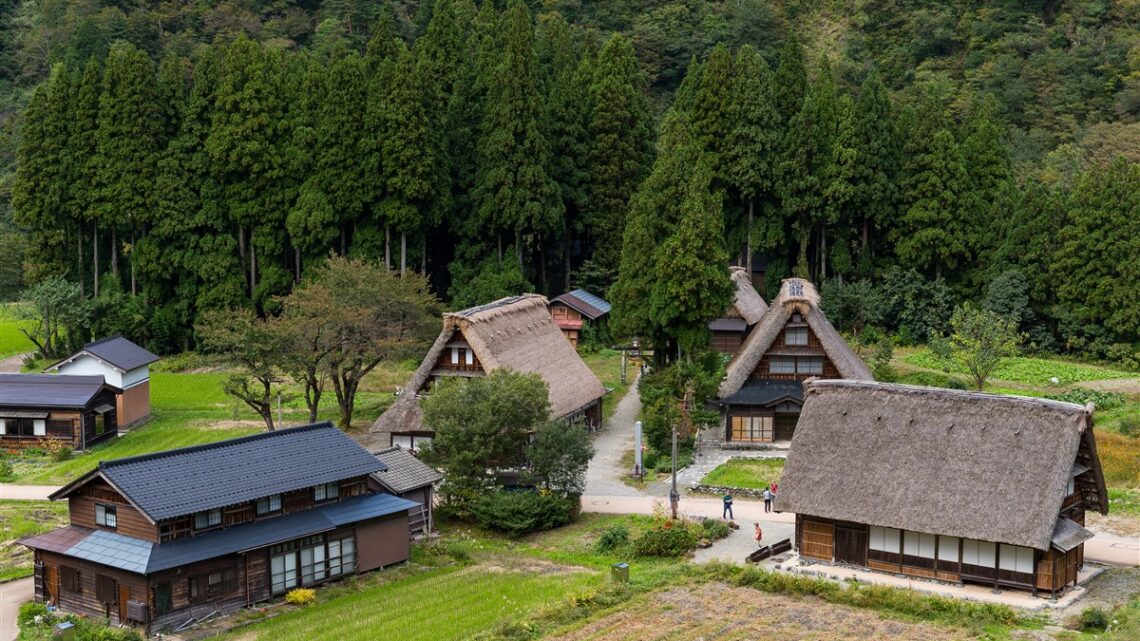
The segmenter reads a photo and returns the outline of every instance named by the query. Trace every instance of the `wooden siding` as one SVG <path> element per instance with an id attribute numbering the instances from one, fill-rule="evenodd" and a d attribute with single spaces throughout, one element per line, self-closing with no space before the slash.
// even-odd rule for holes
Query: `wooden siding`
<path id="1" fill-rule="evenodd" d="M 552 302 L 550 308 L 552 319 L 556 321 L 563 320 L 582 321 L 583 318 L 580 312 L 560 302 Z"/>
<path id="2" fill-rule="evenodd" d="M 358 523 L 356 527 L 357 572 L 363 572 L 405 561 L 409 558 L 410 550 L 408 516 L 406 512 Z"/>
<path id="3" fill-rule="evenodd" d="M 838 370 L 828 357 L 818 338 L 806 323 L 796 323 L 789 321 L 760 360 L 749 377 L 756 379 L 785 380 L 804 380 L 810 377 L 814 376 L 826 379 L 835 379 L 842 378 L 839 374 Z M 822 374 L 797 373 L 793 374 L 776 374 L 770 372 L 771 355 L 817 357 L 821 357 L 823 362 Z M 808 345 L 786 345 L 786 335 L 789 327 L 806 330 L 808 337 Z"/>
<path id="4" fill-rule="evenodd" d="M 58 607 L 65 611 L 100 618 L 108 616 L 112 625 L 128 623 L 120 618 L 120 604 L 124 617 L 126 613 L 126 605 L 123 601 L 124 596 L 129 600 L 146 601 L 149 586 L 144 576 L 73 558 L 37 549 L 35 555 L 36 563 L 43 563 L 45 576 L 58 575 L 60 567 L 68 567 L 79 571 L 80 592 L 72 592 L 61 585 L 55 602 Z M 104 603 L 98 600 L 96 594 L 96 574 L 108 577 L 115 582 L 114 595 L 119 604 L 113 603 Z M 42 600 L 46 600 L 48 595 L 37 595 Z"/>
<path id="5" fill-rule="evenodd" d="M 158 542 L 158 528 L 107 483 L 100 478 L 96 478 L 76 489 L 68 496 L 70 524 L 115 532 L 121 535 Z M 114 505 L 116 509 L 116 528 L 109 528 L 95 523 L 95 508 L 96 504 Z"/>
<path id="6" fill-rule="evenodd" d="M 741 331 L 712 331 L 710 341 L 710 350 L 726 354 L 735 355 L 739 350 L 744 340 L 745 332 Z"/>
<path id="7" fill-rule="evenodd" d="M 116 409 L 119 426 L 130 426 L 149 418 L 150 408 L 149 379 L 138 384 L 125 390 L 116 397 Z"/>
<path id="8" fill-rule="evenodd" d="M 802 529 L 800 554 L 805 557 L 829 561 L 834 558 L 834 525 L 830 523 L 824 523 L 805 518 L 802 523 Z"/>

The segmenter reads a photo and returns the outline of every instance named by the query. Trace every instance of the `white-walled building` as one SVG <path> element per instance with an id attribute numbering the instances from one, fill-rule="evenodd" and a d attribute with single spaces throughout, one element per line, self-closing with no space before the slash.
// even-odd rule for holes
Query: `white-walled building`
<path id="1" fill-rule="evenodd" d="M 82 350 L 49 367 L 45 371 L 57 370 L 59 374 L 84 376 L 102 375 L 106 384 L 123 390 L 117 397 L 116 407 L 119 425 L 125 427 L 145 420 L 150 415 L 149 390 L 149 365 L 159 360 L 159 357 L 127 339 L 117 335 L 86 344 Z"/>

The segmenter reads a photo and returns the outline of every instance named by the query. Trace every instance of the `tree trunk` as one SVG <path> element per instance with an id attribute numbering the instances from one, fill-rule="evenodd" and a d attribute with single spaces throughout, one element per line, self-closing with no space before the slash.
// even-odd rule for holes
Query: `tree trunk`
<path id="1" fill-rule="evenodd" d="M 861 250 L 866 250 L 868 244 L 869 232 L 869 219 L 864 216 L 862 228 L 861 245 Z"/>
<path id="2" fill-rule="evenodd" d="M 390 235 L 390 226 L 385 224 L 385 235 L 384 258 L 385 268 L 391 270 L 390 249 L 390 244 L 391 240 Z"/>
<path id="3" fill-rule="evenodd" d="M 516 229 L 515 236 L 515 240 L 517 260 L 521 272 L 523 265 L 522 247 L 521 240 L 521 231 Z"/>
<path id="4" fill-rule="evenodd" d="M 347 252 L 347 244 L 346 231 L 344 226 L 342 225 L 340 229 L 340 255 L 345 256 Z"/>
<path id="5" fill-rule="evenodd" d="M 243 225 L 239 225 L 238 229 L 238 233 L 239 255 L 241 260 L 244 261 L 246 257 L 245 238 L 245 231 Z"/>
<path id="6" fill-rule="evenodd" d="M 136 262 L 135 259 L 135 253 L 137 238 L 135 225 L 132 225 L 131 236 L 130 276 L 131 278 L 131 293 L 132 297 L 137 296 Z"/>
<path id="7" fill-rule="evenodd" d="M 545 247 L 545 243 L 540 246 L 540 279 L 542 291 L 544 293 L 549 293 L 547 278 Z"/>
<path id="8" fill-rule="evenodd" d="M 564 270 L 564 290 L 569 291 L 571 287 L 571 262 L 572 240 L 571 231 L 567 228 L 565 239 L 563 252 Z"/>
<path id="9" fill-rule="evenodd" d="M 501 232 L 497 234 L 498 252 L 498 265 L 501 269 L 503 260 L 502 236 Z"/>
<path id="10" fill-rule="evenodd" d="M 250 260 L 249 266 L 250 274 L 250 297 L 252 301 L 254 299 L 257 282 L 256 279 L 256 250 L 253 242 L 253 235 L 251 229 L 249 250 Z"/>
<path id="11" fill-rule="evenodd" d="M 748 206 L 748 214 L 746 234 L 746 260 L 745 260 L 748 279 L 751 281 L 752 275 L 752 248 L 751 237 L 754 220 L 754 200 L 750 198 Z"/>
<path id="12" fill-rule="evenodd" d="M 426 243 L 426 233 L 421 239 L 421 274 L 426 276 L 426 258 L 427 254 Z"/>
<path id="13" fill-rule="evenodd" d="M 119 273 L 118 268 L 117 228 L 114 225 L 111 229 L 111 258 L 112 274 L 117 277 Z"/>
<path id="14" fill-rule="evenodd" d="M 827 279 L 827 264 L 826 259 L 827 253 L 827 249 L 826 226 L 823 226 L 820 231 L 821 252 L 820 261 L 820 283 Z"/>
<path id="15" fill-rule="evenodd" d="M 83 253 L 84 249 L 83 228 L 81 224 L 77 226 L 77 272 L 76 276 L 81 290 L 81 294 L 85 294 L 85 284 L 82 275 L 84 260 Z"/>
<path id="16" fill-rule="evenodd" d="M 400 274 L 402 278 L 406 272 L 406 264 L 407 244 L 406 231 L 401 231 Z"/>
<path id="17" fill-rule="evenodd" d="M 98 226 L 97 221 L 93 221 L 93 234 L 92 238 L 93 254 L 93 295 L 98 298 L 99 292 L 99 271 L 98 240 Z"/>
<path id="18" fill-rule="evenodd" d="M 300 248 L 294 248 L 295 258 L 295 283 L 299 283 L 301 278 L 302 270 L 302 259 L 301 252 Z"/>

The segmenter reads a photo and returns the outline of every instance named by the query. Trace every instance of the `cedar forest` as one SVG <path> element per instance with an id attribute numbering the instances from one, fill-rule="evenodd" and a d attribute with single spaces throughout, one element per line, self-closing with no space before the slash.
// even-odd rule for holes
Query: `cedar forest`
<path id="1" fill-rule="evenodd" d="M 336 253 L 422 273 L 452 309 L 531 289 L 549 295 L 581 286 L 613 299 L 618 331 L 684 347 L 704 344 L 704 324 L 732 299 L 725 264 L 766 264 L 769 300 L 784 276 L 800 275 L 821 284 L 833 321 L 845 331 L 876 323 L 914 342 L 945 330 L 955 302 L 971 300 L 1016 319 L 1037 348 L 1137 365 L 1140 315 L 1140 3 L 1135 0 L 825 2 L 821 0 L 356 0 L 178 3 L 137 0 L 7 0 L 0 4 L 0 174 L 0 295 L 10 299 L 37 282 L 62 277 L 113 313 L 94 318 L 96 334 L 122 333 L 163 353 L 196 347 L 195 320 L 207 310 L 243 307 L 270 314 L 309 269 Z"/>

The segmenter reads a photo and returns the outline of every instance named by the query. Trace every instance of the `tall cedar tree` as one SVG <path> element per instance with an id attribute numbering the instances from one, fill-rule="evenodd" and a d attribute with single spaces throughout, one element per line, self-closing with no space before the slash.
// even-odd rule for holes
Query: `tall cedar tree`
<path id="1" fill-rule="evenodd" d="M 65 216 L 68 197 L 68 116 L 70 85 L 68 76 L 62 64 L 56 64 L 47 81 L 35 89 L 24 116 L 21 143 L 17 153 L 17 171 L 12 186 L 12 206 L 15 223 L 33 230 L 30 251 L 36 258 L 36 271 L 27 275 L 28 280 L 37 280 L 49 275 L 63 275 L 72 263 L 66 259 L 72 248 L 68 247 L 65 232 L 70 223 Z"/>
<path id="2" fill-rule="evenodd" d="M 1051 271 L 1056 284 L 1058 299 L 1069 308 L 1079 321 L 1105 327 L 1121 336 L 1120 342 L 1134 342 L 1140 334 L 1140 262 L 1136 258 L 1140 253 L 1140 166 L 1118 157 L 1107 169 L 1094 168 L 1084 174 L 1068 198 L 1070 221 L 1061 231 L 1059 247 Z"/>
<path id="3" fill-rule="evenodd" d="M 96 134 L 98 126 L 99 101 L 102 89 L 102 73 L 98 62 L 93 58 L 86 62 L 70 104 L 68 124 L 69 129 L 68 160 L 69 185 L 67 190 L 68 200 L 68 211 L 78 229 L 77 237 L 76 258 L 83 261 L 85 256 L 91 256 L 90 271 L 85 266 L 78 269 L 76 275 L 81 285 L 86 282 L 85 274 L 90 276 L 92 285 L 91 292 L 97 295 L 99 270 L 98 251 L 98 234 L 92 229 L 90 247 L 85 247 L 86 229 L 93 226 L 94 221 L 91 209 L 94 202 L 94 195 L 91 189 L 97 167 L 95 160 L 97 149 Z"/>
<path id="4" fill-rule="evenodd" d="M 881 240 L 894 223 L 897 211 L 898 193 L 897 182 L 901 172 L 901 141 L 889 96 L 877 73 L 872 73 L 860 89 L 854 108 L 854 143 L 858 156 L 851 181 L 853 186 L 851 206 L 859 215 L 860 257 L 865 266 L 874 248 L 872 244 L 872 231 L 876 240 Z M 870 275 L 865 270 L 863 276 Z"/>
<path id="5" fill-rule="evenodd" d="M 316 105 L 315 129 L 316 145 L 311 151 L 316 154 L 317 187 L 326 198 L 336 215 L 333 226 L 339 233 L 340 242 L 337 248 L 342 255 L 347 251 L 347 232 L 360 218 L 364 204 L 368 198 L 368 180 L 361 162 L 362 149 L 360 133 L 363 129 L 367 95 L 367 75 L 364 60 L 354 52 L 337 57 L 325 71 L 325 86 L 322 100 Z M 311 238 L 304 243 L 311 247 L 315 245 Z"/>
<path id="6" fill-rule="evenodd" d="M 909 207 L 902 215 L 895 239 L 896 251 L 903 266 L 915 269 L 938 278 L 945 272 L 955 269 L 969 257 L 968 235 L 973 212 L 969 194 L 969 176 L 959 147 L 950 131 L 942 130 L 935 134 L 928 149 L 914 161 L 915 173 L 910 176 L 907 185 Z"/>
<path id="7" fill-rule="evenodd" d="M 738 50 L 734 63 L 735 70 L 730 119 L 733 125 L 727 136 L 722 164 L 726 179 L 747 207 L 745 264 L 751 274 L 754 242 L 764 249 L 772 249 L 783 240 L 783 225 L 775 209 L 774 185 L 779 138 L 779 118 L 774 101 L 772 73 L 767 64 L 755 49 L 746 45 Z M 760 209 L 761 219 L 757 224 L 756 217 L 757 205 Z"/>
<path id="8" fill-rule="evenodd" d="M 775 72 L 774 83 L 774 95 L 776 108 L 783 126 L 788 126 L 794 116 L 800 111 L 808 89 L 807 71 L 802 47 L 794 31 L 786 36 L 780 53 L 778 66 Z"/>
<path id="9" fill-rule="evenodd" d="M 714 182 L 722 187 L 727 184 L 723 161 L 727 142 L 734 125 L 733 117 L 734 85 L 732 57 L 727 47 L 721 44 L 712 50 L 702 68 L 690 119 L 699 145 L 708 156 L 712 166 Z"/>
<path id="10" fill-rule="evenodd" d="M 685 190 L 675 231 L 661 243 L 655 257 L 654 283 L 650 290 L 649 302 L 651 319 L 661 332 L 673 337 L 682 351 L 687 354 L 706 348 L 709 338 L 708 322 L 723 312 L 732 301 L 733 287 L 725 267 L 729 259 L 724 247 L 723 196 L 712 189 L 713 173 L 709 158 L 705 155 L 691 171 L 691 177 L 685 181 Z"/>
<path id="11" fill-rule="evenodd" d="M 475 189 L 478 202 L 478 217 L 488 229 L 513 235 L 518 262 L 522 266 L 524 242 L 531 245 L 561 228 L 563 211 L 558 186 L 549 175 L 550 149 L 543 130 L 546 120 L 539 81 L 530 14 L 522 0 L 512 0 L 502 19 L 504 46 L 499 62 L 492 70 L 485 114 L 482 121 L 478 143 L 480 163 Z"/>
<path id="12" fill-rule="evenodd" d="M 973 216 L 969 231 L 971 249 L 974 255 L 992 265 L 997 237 L 992 232 L 990 221 L 1001 219 L 1012 208 L 1012 170 L 1005 128 L 998 122 L 997 105 L 992 95 L 988 94 L 972 104 L 966 116 L 963 129 L 965 136 L 961 144 L 962 152 L 970 178 L 970 196 L 973 200 Z M 987 270 L 979 270 L 978 275 L 982 276 Z"/>
<path id="13" fill-rule="evenodd" d="M 620 34 L 613 34 L 594 58 L 588 94 L 590 121 L 588 128 L 590 140 L 589 160 L 590 174 L 587 190 L 586 218 L 595 247 L 593 261 L 603 270 L 615 274 L 621 261 L 623 231 L 630 214 L 630 196 L 646 174 L 652 160 L 653 147 L 652 122 L 646 90 L 647 82 L 639 67 L 632 44 Z"/>
<path id="14" fill-rule="evenodd" d="M 111 238 L 110 264 L 112 273 L 118 274 L 119 231 L 136 229 L 150 221 L 154 206 L 155 184 L 158 161 L 162 146 L 164 125 L 158 97 L 154 65 L 146 53 L 131 44 L 120 42 L 112 46 L 105 65 L 96 136 L 98 169 L 94 176 L 96 197 L 93 209 L 98 220 L 109 230 Z"/>

